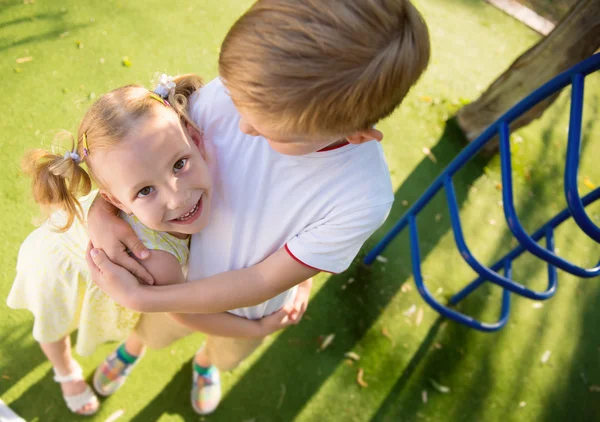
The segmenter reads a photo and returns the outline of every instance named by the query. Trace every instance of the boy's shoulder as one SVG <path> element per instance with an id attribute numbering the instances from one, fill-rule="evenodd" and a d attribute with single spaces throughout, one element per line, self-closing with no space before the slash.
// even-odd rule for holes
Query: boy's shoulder
<path id="1" fill-rule="evenodd" d="M 207 130 L 210 125 L 220 122 L 231 122 L 232 118 L 239 116 L 236 108 L 220 78 L 216 78 L 211 81 L 196 91 L 189 99 L 188 108 L 191 119 L 203 130 Z"/>

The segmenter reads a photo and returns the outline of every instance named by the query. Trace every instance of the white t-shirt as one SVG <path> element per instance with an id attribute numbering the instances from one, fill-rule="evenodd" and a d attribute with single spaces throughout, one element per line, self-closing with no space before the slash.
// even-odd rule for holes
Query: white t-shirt
<path id="1" fill-rule="evenodd" d="M 215 79 L 192 95 L 189 106 L 191 117 L 204 132 L 206 147 L 212 160 L 214 182 L 210 223 L 202 232 L 192 236 L 188 278 L 193 281 L 222 272 L 244 268 L 257 264 L 282 247 L 293 257 L 305 265 L 324 271 L 338 273 L 347 269 L 365 241 L 386 219 L 394 199 L 390 176 L 380 143 L 373 141 L 358 145 L 350 145 L 302 156 L 286 156 L 273 151 L 265 138 L 246 135 L 239 130 L 239 114 L 220 79 Z M 260 318 L 276 311 L 293 298 L 297 289 L 293 288 L 260 305 L 231 311 L 237 315 L 252 319 Z"/>

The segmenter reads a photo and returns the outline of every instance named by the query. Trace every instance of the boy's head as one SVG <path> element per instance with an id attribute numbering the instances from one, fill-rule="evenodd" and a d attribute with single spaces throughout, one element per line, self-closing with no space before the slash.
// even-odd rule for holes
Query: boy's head
<path id="1" fill-rule="evenodd" d="M 343 137 L 356 144 L 381 136 L 372 126 L 395 110 L 427 66 L 430 50 L 428 30 L 420 14 L 408 0 L 260 0 L 233 25 L 223 43 L 219 61 L 220 74 L 242 116 L 241 129 L 246 133 L 266 136 L 277 151 L 292 154 L 313 152 Z"/>

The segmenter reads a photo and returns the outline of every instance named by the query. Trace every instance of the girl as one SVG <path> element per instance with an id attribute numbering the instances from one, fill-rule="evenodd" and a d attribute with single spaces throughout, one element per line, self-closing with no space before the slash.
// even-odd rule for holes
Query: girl
<path id="1" fill-rule="evenodd" d="M 186 112 L 188 96 L 201 87 L 201 80 L 193 74 L 171 79 L 163 75 L 158 88 L 153 93 L 140 86 L 128 85 L 102 96 L 85 115 L 72 148 L 63 155 L 41 150 L 32 151 L 24 158 L 24 169 L 33 179 L 33 197 L 42 207 L 55 210 L 44 224 L 29 235 L 20 248 L 16 278 L 7 301 L 10 307 L 29 309 L 35 316 L 33 335 L 54 367 L 55 379 L 61 386 L 67 406 L 73 412 L 84 415 L 95 414 L 99 406 L 97 398 L 83 379 L 81 368 L 71 355 L 69 333 L 78 329 L 76 351 L 82 355 L 91 354 L 102 342 L 127 339 L 96 371 L 94 385 L 98 393 L 108 396 L 119 387 L 146 347 L 132 332 L 140 315 L 119 306 L 100 291 L 90 279 L 85 259 L 85 250 L 89 241 L 84 223 L 90 206 L 97 192 L 91 192 L 91 177 L 97 182 L 100 196 L 121 210 L 120 216 L 131 225 L 146 247 L 154 251 L 142 263 L 157 284 L 165 284 L 167 280 L 186 281 L 182 269 L 187 260 L 190 235 L 203 229 L 208 222 L 211 202 L 212 182 L 203 154 L 202 135 Z M 287 308 L 261 320 L 253 321 L 227 313 L 203 315 L 201 321 L 196 320 L 196 326 L 208 334 L 237 337 L 262 337 L 289 324 Z"/>

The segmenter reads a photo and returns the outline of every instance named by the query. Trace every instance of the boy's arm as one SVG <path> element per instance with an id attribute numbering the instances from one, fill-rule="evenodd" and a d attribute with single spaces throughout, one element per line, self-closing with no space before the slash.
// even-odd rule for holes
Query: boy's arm
<path id="1" fill-rule="evenodd" d="M 225 312 L 213 314 L 170 314 L 172 318 L 181 324 L 200 332 L 207 334 L 225 337 L 248 338 L 261 338 L 266 336 L 295 323 L 289 316 L 292 308 L 288 306 L 281 309 L 275 313 L 258 320 L 251 320 L 244 318 Z"/>
<path id="2" fill-rule="evenodd" d="M 320 272 L 318 268 L 332 272 L 342 272 L 349 266 L 364 242 L 385 220 L 391 206 L 391 201 L 378 205 L 359 209 L 352 212 L 340 213 L 305 231 L 292 238 L 287 244 L 260 263 L 245 269 L 230 271 L 185 284 L 152 288 L 140 285 L 127 271 L 111 262 L 102 251 L 95 249 L 93 258 L 88 255 L 88 263 L 92 271 L 92 277 L 99 287 L 116 301 L 126 307 L 145 312 L 216 313 L 232 309 L 257 305 L 272 298 Z"/>
<path id="3" fill-rule="evenodd" d="M 87 220 L 88 231 L 92 245 L 97 248 L 103 249 L 112 261 L 126 269 L 146 284 L 153 284 L 154 281 L 150 273 L 137 261 L 128 254 L 127 250 L 132 251 L 137 258 L 142 260 L 148 258 L 149 254 L 148 250 L 138 238 L 129 224 L 117 216 L 119 210 L 111 204 L 106 201 L 99 195 L 97 195 L 88 213 Z"/>
<path id="4" fill-rule="evenodd" d="M 230 271 L 202 279 L 181 284 L 162 286 L 146 286 L 141 284 L 127 271 L 111 262 L 101 250 L 94 249 L 87 256 L 88 264 L 92 270 L 92 277 L 101 289 L 121 305 L 140 312 L 217 313 L 232 309 L 257 305 L 316 275 L 319 270 L 303 265 L 290 256 L 285 248 L 281 248 L 262 262 L 246 269 Z"/>

